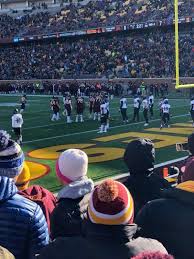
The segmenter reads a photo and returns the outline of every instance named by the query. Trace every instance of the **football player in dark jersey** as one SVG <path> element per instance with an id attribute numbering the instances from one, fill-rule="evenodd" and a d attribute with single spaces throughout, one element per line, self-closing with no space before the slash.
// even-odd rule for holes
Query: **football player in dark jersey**
<path id="1" fill-rule="evenodd" d="M 94 120 L 98 119 L 98 121 L 100 121 L 101 113 L 101 108 L 100 110 L 101 102 L 102 101 L 100 96 L 98 95 L 97 95 L 94 102 L 94 109 L 93 107 L 94 115 Z"/>
<path id="2" fill-rule="evenodd" d="M 79 96 L 78 97 L 76 100 L 76 111 L 77 113 L 76 118 L 76 122 L 79 122 L 80 119 L 80 122 L 84 122 L 83 115 L 84 110 L 85 106 L 83 97 Z"/>
<path id="3" fill-rule="evenodd" d="M 24 112 L 26 106 L 27 100 L 26 94 L 25 96 L 24 94 L 21 98 L 20 104 L 21 103 L 20 113 Z"/>

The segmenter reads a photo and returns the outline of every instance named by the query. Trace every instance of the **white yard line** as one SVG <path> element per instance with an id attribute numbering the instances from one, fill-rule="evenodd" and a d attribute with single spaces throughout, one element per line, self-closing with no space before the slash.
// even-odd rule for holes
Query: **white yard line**
<path id="1" fill-rule="evenodd" d="M 81 132 L 67 134 L 61 135 L 50 137 L 38 139 L 22 142 L 25 144 L 31 143 L 38 142 L 45 140 L 55 139 L 65 137 L 74 136 L 79 135 L 86 134 L 94 132 L 98 132 L 100 130 L 96 129 L 98 130 L 93 130 Z M 146 123 L 143 121 L 141 122 L 128 124 L 116 126 L 109 128 L 112 129 L 128 127 L 135 125 L 140 125 Z M 189 116 L 189 114 L 184 114 L 180 115 L 177 115 L 170 118 L 179 118 L 187 116 Z M 162 120 L 160 119 L 153 119 L 155 120 L 151 120 L 150 122 L 154 122 Z"/>

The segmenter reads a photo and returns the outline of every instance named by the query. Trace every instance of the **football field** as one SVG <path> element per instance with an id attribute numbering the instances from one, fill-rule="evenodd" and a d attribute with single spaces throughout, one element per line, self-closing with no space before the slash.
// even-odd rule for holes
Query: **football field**
<path id="1" fill-rule="evenodd" d="M 104 134 L 98 134 L 99 122 L 89 119 L 88 108 L 86 104 L 84 117 L 85 123 L 78 123 L 66 124 L 66 118 L 62 115 L 63 107 L 61 97 L 61 119 L 56 122 L 51 122 L 50 97 L 36 96 L 28 96 L 28 101 L 26 109 L 23 115 L 24 120 L 23 131 L 23 148 L 27 162 L 31 170 L 33 183 L 38 183 L 52 191 L 56 191 L 61 187 L 55 176 L 55 162 L 60 153 L 69 148 L 79 148 L 84 150 L 89 156 L 89 176 L 96 181 L 109 176 L 113 176 L 128 172 L 122 159 L 125 148 L 128 142 L 133 139 L 140 137 L 150 138 L 154 141 L 156 148 L 156 164 L 185 156 L 185 152 L 176 152 L 175 143 L 184 142 L 189 134 L 193 132 L 191 120 L 189 113 L 189 99 L 169 99 L 171 106 L 171 128 L 165 128 L 160 131 L 160 119 L 158 105 L 158 100 L 155 100 L 155 104 L 154 117 L 148 127 L 144 128 L 144 124 L 142 110 L 140 113 L 141 122 L 137 123 L 130 123 L 125 126 L 122 122 L 121 115 L 119 111 L 119 99 L 116 98 L 111 101 L 110 109 L 111 119 L 109 132 Z M 0 117 L 1 129 L 5 129 L 14 137 L 11 127 L 11 117 L 15 107 L 19 107 L 20 96 L 0 96 Z M 132 99 L 129 99 L 128 115 L 130 120 L 133 114 Z M 73 114 L 73 120 L 75 120 L 75 114 Z"/>

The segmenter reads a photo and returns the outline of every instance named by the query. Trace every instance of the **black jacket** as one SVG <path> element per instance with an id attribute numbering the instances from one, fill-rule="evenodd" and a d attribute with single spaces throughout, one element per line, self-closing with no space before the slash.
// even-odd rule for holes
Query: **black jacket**
<path id="1" fill-rule="evenodd" d="M 56 207 L 51 215 L 51 239 L 54 239 L 58 237 L 73 236 L 80 235 L 81 233 L 81 228 L 82 220 L 86 218 L 87 208 L 89 200 L 89 195 L 86 195 L 86 196 L 76 199 L 61 198 L 58 202 Z"/>
<path id="2" fill-rule="evenodd" d="M 135 172 L 131 175 L 129 176 L 125 184 L 128 189 L 130 192 L 134 200 L 135 210 L 135 216 L 141 208 L 149 201 L 160 198 L 161 196 L 161 191 L 164 189 L 170 188 L 171 187 L 167 180 L 164 179 L 160 177 L 155 173 L 151 172 L 151 173 L 147 171 L 148 172 L 141 172 L 135 173 Z"/>
<path id="3" fill-rule="evenodd" d="M 194 226 L 193 222 L 194 216 L 194 193 L 192 193 L 178 189 L 170 189 L 163 192 L 163 199 L 159 199 L 148 203 L 139 214 L 136 219 L 136 223 L 142 228 L 140 234 L 145 237 L 153 238 L 159 240 L 165 246 L 169 253 L 173 254 L 175 258 L 184 259 L 194 259 L 194 251 L 193 247 L 194 241 Z"/>
<path id="4" fill-rule="evenodd" d="M 63 187 L 58 194 L 58 202 L 56 207 L 53 211 L 51 215 L 51 222 L 50 220 L 51 228 L 51 239 L 54 239 L 58 237 L 67 237 L 79 235 L 81 234 L 81 227 L 83 219 L 85 219 L 89 200 L 90 196 L 90 192 L 94 189 L 94 184 L 92 180 L 87 178 L 88 177 L 84 177 L 76 181 L 71 183 Z"/>
<path id="5" fill-rule="evenodd" d="M 157 251 L 166 252 L 165 248 L 161 244 L 155 240 L 140 238 L 135 239 L 132 241 L 133 236 L 136 233 L 137 227 L 135 224 L 131 225 L 112 226 L 96 225 L 91 223 L 87 223 L 84 228 L 84 232 L 85 236 L 65 238 L 58 238 L 52 243 L 44 249 L 41 252 L 39 259 L 49 259 L 53 258 L 62 259 L 73 259 L 77 258 L 82 259 L 129 259 L 133 256 L 138 254 L 143 251 L 149 250 L 150 251 Z"/>

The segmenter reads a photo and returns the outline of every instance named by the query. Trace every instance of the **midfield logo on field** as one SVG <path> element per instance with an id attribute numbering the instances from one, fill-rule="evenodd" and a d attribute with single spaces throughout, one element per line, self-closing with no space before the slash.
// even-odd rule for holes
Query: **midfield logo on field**
<path id="1" fill-rule="evenodd" d="M 161 130 L 157 128 L 150 128 L 146 129 L 142 132 L 130 132 L 111 135 L 95 138 L 91 140 L 91 143 L 75 144 L 66 144 L 48 147 L 35 150 L 28 153 L 28 156 L 33 158 L 51 160 L 56 160 L 59 156 L 60 152 L 70 148 L 79 148 L 84 150 L 88 155 L 89 159 L 89 163 L 97 163 L 110 161 L 122 158 L 125 150 L 126 149 L 122 148 L 114 147 L 114 140 L 118 145 L 118 141 L 121 143 L 127 143 L 134 139 L 139 138 L 148 138 L 154 141 L 156 149 L 169 147 L 174 145 L 177 143 L 181 143 L 186 141 L 187 136 L 193 132 L 193 129 L 190 123 L 174 123 L 171 128 L 165 128 Z M 107 143 L 112 141 L 112 147 L 103 147 L 103 143 Z"/>

